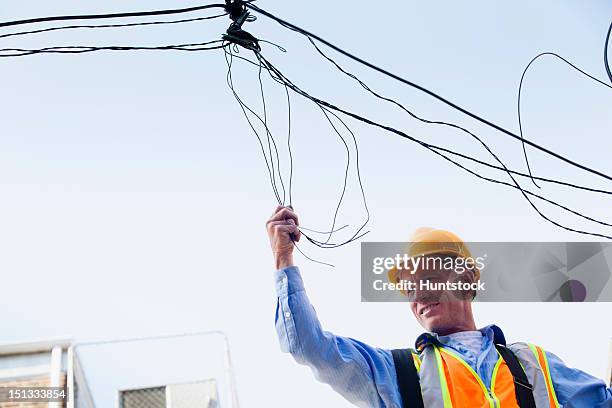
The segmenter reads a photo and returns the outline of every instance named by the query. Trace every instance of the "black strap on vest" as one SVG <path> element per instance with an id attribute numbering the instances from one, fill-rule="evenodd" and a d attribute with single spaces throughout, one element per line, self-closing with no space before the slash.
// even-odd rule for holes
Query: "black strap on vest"
<path id="1" fill-rule="evenodd" d="M 403 408 L 424 408 L 424 404 L 421 390 L 419 378 L 414 362 L 411 350 L 409 349 L 395 349 L 391 351 L 393 358 L 396 371 L 397 380 Z"/>
<path id="2" fill-rule="evenodd" d="M 410 349 L 395 349 L 391 351 L 396 371 L 397 380 L 403 408 L 424 408 L 424 404 L 420 384 L 419 378 Z M 496 344 L 496 347 L 509 369 L 513 377 L 515 386 L 515 395 L 520 408 L 536 408 L 533 392 L 533 387 L 529 382 L 523 369 L 518 359 L 512 351 L 502 345 Z"/>
<path id="3" fill-rule="evenodd" d="M 518 359 L 513 352 L 504 346 L 496 343 L 496 347 L 498 351 L 508 367 L 513 377 L 515 386 L 515 394 L 519 407 L 524 408 L 536 408 L 536 406 L 533 394 L 533 387 L 529 382 L 523 369 Z"/>

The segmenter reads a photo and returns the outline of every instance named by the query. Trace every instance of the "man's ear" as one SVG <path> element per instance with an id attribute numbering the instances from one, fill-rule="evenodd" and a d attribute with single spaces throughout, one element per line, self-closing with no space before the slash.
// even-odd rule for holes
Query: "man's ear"
<path id="1" fill-rule="evenodd" d="M 470 281 L 471 283 L 475 283 L 476 281 L 476 268 L 474 267 L 473 266 L 470 270 Z M 472 297 L 472 301 L 476 298 L 477 294 L 477 290 L 474 290 L 473 293 Z"/>
<path id="2" fill-rule="evenodd" d="M 475 283 L 476 281 L 475 276 L 475 272 L 476 268 L 474 267 L 467 270 L 460 276 L 459 280 L 463 282 L 470 283 Z M 463 300 L 474 300 L 477 294 L 477 293 L 475 289 L 472 294 L 465 293 L 467 294 L 460 296 Z M 471 295 L 471 299 L 470 299 L 470 295 Z"/>

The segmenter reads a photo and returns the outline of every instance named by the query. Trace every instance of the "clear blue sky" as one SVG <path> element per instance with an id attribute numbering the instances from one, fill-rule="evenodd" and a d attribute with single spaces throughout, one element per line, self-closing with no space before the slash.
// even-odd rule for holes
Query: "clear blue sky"
<path id="1" fill-rule="evenodd" d="M 2 132 L 0 136 L 0 270 L 2 281 L 0 342 L 68 335 L 78 339 L 127 337 L 189 331 L 224 330 L 232 343 L 240 397 L 244 406 L 284 407 L 289 399 L 294 407 L 343 406 L 343 400 L 280 352 L 273 324 L 275 297 L 272 278 L 273 266 L 264 226 L 275 205 L 258 145 L 225 83 L 226 65 L 221 51 L 201 53 L 100 53 L 74 56 L 48 55 L 0 60 Z M 390 1 L 384 6 L 314 0 L 305 3 L 259 0 L 258 5 L 303 26 L 388 69 L 428 87 L 510 129 L 517 130 L 516 94 L 522 68 L 541 51 L 556 51 L 599 78 L 605 78 L 602 59 L 604 35 L 612 17 L 612 4 L 604 0 L 583 1 L 445 2 Z M 540 219 L 515 191 L 476 180 L 408 141 L 361 125 L 354 125 L 360 145 L 362 173 L 372 217 L 370 241 L 405 240 L 418 225 L 450 229 L 471 241 L 568 241 L 586 238 L 562 231 Z M 526 136 L 597 169 L 611 173 L 612 92 L 551 60 L 543 60 L 527 75 L 523 106 Z M 384 347 L 409 346 L 420 331 L 405 304 L 360 304 L 359 244 L 325 252 L 303 244 L 310 255 L 335 264 L 334 270 L 297 258 L 313 302 L 326 329 Z M 478 324 L 499 323 L 511 341 L 531 340 L 560 355 L 569 363 L 603 377 L 612 329 L 609 323 L 610 304 L 567 305 L 547 304 L 476 304 Z M 264 43 L 264 53 L 291 78 L 309 91 L 401 128 L 418 137 L 486 157 L 466 135 L 421 124 L 370 97 L 316 56 L 305 40 L 261 17 L 248 31 L 288 48 L 286 54 Z M 294 205 L 306 227 L 328 229 L 342 179 L 345 158 L 342 146 L 316 108 L 294 96 Z M 66 32 L 0 40 L 2 47 L 68 45 L 150 45 L 217 40 L 228 24 L 226 20 L 177 26 Z M 463 117 L 426 96 L 339 58 L 341 62 L 373 87 L 400 100 L 425 117 L 461 123 L 480 133 L 512 167 L 524 169 L 520 145 Z M 0 3 L 2 20 L 48 15 L 125 11 L 186 6 L 194 2 L 57 0 Z M 546 193 L 594 216 L 610 218 L 612 205 L 601 197 L 547 187 Z M 565 178 L 611 189 L 610 185 L 531 152 L 532 168 L 539 175 Z M 283 89 L 267 81 L 270 120 L 281 142 L 287 127 Z M 258 102 L 256 71 L 243 64 L 236 68 L 237 89 L 254 105 Z M 349 192 L 340 222 L 357 225 L 363 215 L 354 183 Z M 592 227 L 552 210 L 551 216 L 577 227 Z M 593 338 L 589 347 L 581 347 L 585 331 Z"/>

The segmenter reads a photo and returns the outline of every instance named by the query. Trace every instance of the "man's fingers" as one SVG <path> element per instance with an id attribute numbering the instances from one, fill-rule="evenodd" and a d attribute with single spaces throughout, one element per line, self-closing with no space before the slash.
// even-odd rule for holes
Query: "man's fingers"
<path id="1" fill-rule="evenodd" d="M 281 209 L 276 212 L 268 221 L 268 223 L 276 221 L 291 219 L 295 222 L 296 225 L 299 225 L 299 223 L 297 215 L 292 210 L 287 207 L 281 207 Z"/>
<path id="2" fill-rule="evenodd" d="M 267 226 L 268 230 L 272 231 L 274 227 L 282 225 L 289 225 L 286 220 L 281 220 L 277 221 L 269 221 L 267 222 Z"/>
<path id="3" fill-rule="evenodd" d="M 270 234 L 289 234 L 292 240 L 298 242 L 301 237 L 301 233 L 298 227 L 299 223 L 298 218 L 291 206 L 283 206 L 279 205 L 270 219 L 267 221 L 266 226 Z"/>
<path id="4" fill-rule="evenodd" d="M 269 232 L 273 233 L 277 232 L 284 233 L 296 234 L 300 232 L 297 226 L 292 220 L 282 220 L 278 221 L 273 221 L 268 223 L 267 226 Z"/>
<path id="5" fill-rule="evenodd" d="M 277 221 L 272 221 L 268 222 L 267 227 L 270 231 L 277 227 L 282 226 L 289 227 L 289 228 L 294 230 L 299 231 L 297 225 L 291 220 L 281 220 Z"/>
<path id="6" fill-rule="evenodd" d="M 279 225 L 273 225 L 271 228 L 272 232 L 276 235 L 283 234 L 293 235 L 295 238 L 295 234 L 300 232 L 299 231 L 295 225 L 281 224 L 277 224 Z"/>
<path id="7" fill-rule="evenodd" d="M 301 235 L 301 233 L 294 221 L 293 219 L 288 219 L 287 222 L 288 224 L 296 227 L 296 231 L 292 234 L 294 241 L 299 242 Z"/>
<path id="8" fill-rule="evenodd" d="M 281 205 L 277 205 L 277 206 L 272 215 L 270 216 L 273 217 L 280 209 L 285 208 Z"/>

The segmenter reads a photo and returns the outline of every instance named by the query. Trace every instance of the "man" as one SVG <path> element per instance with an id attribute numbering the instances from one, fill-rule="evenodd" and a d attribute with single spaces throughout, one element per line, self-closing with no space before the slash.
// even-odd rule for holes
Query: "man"
<path id="1" fill-rule="evenodd" d="M 579 370 L 567 367 L 557 356 L 529 343 L 516 343 L 506 346 L 503 332 L 493 324 L 477 330 L 474 320 L 470 295 L 445 292 L 434 297 L 432 293 L 416 290 L 409 294 L 411 309 L 416 319 L 428 331 L 417 338 L 415 349 L 409 351 L 414 358 L 402 360 L 397 352 L 373 347 L 351 338 L 338 336 L 323 330 L 309 301 L 298 269 L 293 262 L 294 241 L 300 241 L 298 218 L 292 208 L 279 206 L 266 224 L 275 261 L 278 301 L 275 322 L 282 350 L 291 353 L 298 363 L 310 366 L 317 379 L 328 384 L 352 403 L 361 407 L 401 408 L 410 406 L 417 401 L 427 408 L 472 407 L 506 408 L 523 407 L 612 408 L 612 391 L 601 381 Z M 412 240 L 417 243 L 415 255 L 431 258 L 442 256 L 465 257 L 470 253 L 458 237 L 446 231 L 424 229 Z M 395 281 L 426 277 L 442 279 L 439 270 L 413 272 L 406 265 L 401 269 L 395 268 L 390 271 L 390 279 Z M 480 271 L 473 268 L 461 276 L 462 281 L 477 282 Z M 416 370 L 416 383 L 410 379 L 411 370 Z M 442 243 L 452 243 L 452 249 Z"/>

